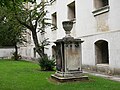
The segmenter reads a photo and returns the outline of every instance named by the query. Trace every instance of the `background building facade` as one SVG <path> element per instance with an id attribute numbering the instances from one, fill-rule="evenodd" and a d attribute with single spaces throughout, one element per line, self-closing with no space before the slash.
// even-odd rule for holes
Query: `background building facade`
<path id="1" fill-rule="evenodd" d="M 68 20 L 70 20 L 74 22 L 73 28 L 71 32 L 71 35 L 76 38 L 82 39 L 84 41 L 82 44 L 82 60 L 83 68 L 87 70 L 95 71 L 99 72 L 103 72 L 107 74 L 120 74 L 120 23 L 119 25 L 120 17 L 120 0 L 55 0 L 50 7 L 46 8 L 49 12 L 46 17 L 52 18 L 50 22 L 54 25 L 51 27 L 47 28 L 45 33 L 38 33 L 39 41 L 41 41 L 45 39 L 45 38 L 49 38 L 50 44 L 45 51 L 48 55 L 49 56 L 55 56 L 55 52 L 54 50 L 55 46 L 54 42 L 58 39 L 64 38 L 65 34 L 65 33 L 62 26 L 62 22 Z M 25 37 L 31 41 L 31 42 L 26 44 L 26 46 L 20 46 L 20 54 L 24 57 L 30 58 L 34 58 L 38 57 L 35 50 L 34 45 L 32 38 L 31 33 L 30 33 Z"/>
<path id="2" fill-rule="evenodd" d="M 48 9 L 49 13 L 48 18 L 49 16 L 52 20 L 52 23 L 58 28 L 54 28 L 54 25 L 51 29 L 47 29 L 46 34 L 45 36 L 50 38 L 51 44 L 51 45 L 47 51 L 45 52 L 52 56 L 53 53 L 54 55 L 54 48 L 51 47 L 54 46 L 53 42 L 58 39 L 60 39 L 64 37 L 65 35 L 65 33 L 62 27 L 62 22 L 68 20 L 70 20 L 74 22 L 73 29 L 71 32 L 71 34 L 73 37 L 82 39 L 84 42 L 82 45 L 82 60 L 83 68 L 89 70 L 104 72 L 108 74 L 114 73 L 120 73 L 120 46 L 119 48 L 120 42 L 120 27 L 119 23 L 120 19 L 120 7 L 119 5 L 120 1 L 118 0 L 61 0 L 56 0 Z"/>

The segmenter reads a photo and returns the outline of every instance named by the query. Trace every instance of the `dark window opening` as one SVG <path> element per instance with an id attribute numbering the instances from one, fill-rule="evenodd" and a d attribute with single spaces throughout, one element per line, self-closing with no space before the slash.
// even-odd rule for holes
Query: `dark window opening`
<path id="1" fill-rule="evenodd" d="M 76 18 L 75 5 L 75 1 L 67 5 L 68 7 L 68 19 L 70 20 L 74 20 Z"/>
<path id="2" fill-rule="evenodd" d="M 101 3 L 102 1 L 102 5 L 103 7 L 108 5 L 108 0 L 102 0 Z"/>
<path id="3" fill-rule="evenodd" d="M 50 29 L 55 30 L 57 29 L 57 13 L 56 12 L 52 14 L 52 23 L 53 27 Z"/>
<path id="4" fill-rule="evenodd" d="M 96 42 L 95 45 L 95 52 L 97 64 L 109 64 L 109 53 L 108 46 L 108 42 L 103 40 L 100 40 Z"/>
<path id="5" fill-rule="evenodd" d="M 94 5 L 96 9 L 98 9 L 109 5 L 109 1 L 107 0 L 94 0 Z"/>

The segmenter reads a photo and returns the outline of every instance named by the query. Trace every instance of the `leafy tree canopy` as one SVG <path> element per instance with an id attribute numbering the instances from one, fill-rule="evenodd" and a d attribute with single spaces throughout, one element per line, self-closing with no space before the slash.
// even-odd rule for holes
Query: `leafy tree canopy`
<path id="1" fill-rule="evenodd" d="M 23 43 L 21 42 L 26 40 L 24 39 L 22 33 L 23 35 L 24 30 L 23 32 L 23 27 L 17 22 L 16 21 L 11 15 L 13 14 L 10 14 L 8 9 L 5 8 L 7 7 L 0 7 L 0 45 L 3 46 L 11 46 L 12 44 L 12 46 L 18 43 Z"/>
<path id="2" fill-rule="evenodd" d="M 24 44 L 22 43 L 27 41 L 26 40 L 24 36 L 23 35 L 25 31 L 23 28 L 24 27 L 20 25 L 16 20 L 16 18 L 15 20 L 13 16 L 12 18 L 13 14 L 9 12 L 11 11 L 9 10 L 5 7 L 1 7 L 0 5 L 0 47 L 10 46 L 14 46 L 15 48 L 14 58 L 15 57 L 14 59 L 17 60 L 18 59 L 17 55 L 18 56 L 17 44 Z"/>
<path id="3" fill-rule="evenodd" d="M 11 2 L 15 2 L 21 4 L 19 3 L 26 2 L 32 2 L 33 3 L 37 1 L 35 0 L 1 0 L 0 3 L 1 6 L 5 6 L 9 7 L 11 3 Z"/>
<path id="4" fill-rule="evenodd" d="M 41 0 L 41 2 L 40 3 L 36 3 L 36 0 L 8 0 L 10 1 L 6 0 L 2 0 L 2 2 L 0 2 L 0 4 L 2 7 L 6 7 L 7 11 L 8 15 L 9 14 L 8 18 L 9 16 L 8 20 L 16 20 L 12 23 L 16 23 L 24 28 L 26 28 L 30 30 L 32 34 L 33 39 L 35 46 L 36 50 L 40 56 L 41 57 L 42 57 L 46 54 L 44 54 L 44 50 L 43 47 L 45 46 L 41 46 L 42 44 L 38 41 L 37 32 L 40 31 L 44 31 L 45 27 L 50 26 L 48 25 L 52 25 L 46 21 L 50 19 L 46 18 L 46 14 L 48 13 L 46 9 L 44 8 L 49 5 L 50 5 L 51 2 L 53 2 L 53 0 L 49 0 L 49 2 L 46 0 Z M 0 19 L 3 19 L 2 16 Z M 16 25 L 16 26 L 13 27 L 16 27 L 17 25 L 15 24 L 14 25 Z"/>

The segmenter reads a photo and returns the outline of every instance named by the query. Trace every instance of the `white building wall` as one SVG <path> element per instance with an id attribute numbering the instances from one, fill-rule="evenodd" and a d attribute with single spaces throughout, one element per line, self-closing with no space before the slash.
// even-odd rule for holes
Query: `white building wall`
<path id="1" fill-rule="evenodd" d="M 120 23 L 119 25 L 120 17 L 120 4 L 119 6 L 120 0 L 109 0 L 110 7 L 109 20 L 109 26 L 111 31 L 118 30 L 120 30 Z"/>
<path id="2" fill-rule="evenodd" d="M 120 31 L 115 31 L 111 32 L 98 34 L 87 36 L 82 37 L 80 38 L 86 42 L 83 42 L 82 47 L 82 63 L 86 65 L 96 65 L 95 56 L 95 42 L 99 40 L 104 40 L 108 42 L 109 54 L 109 67 L 112 68 L 120 68 L 120 60 L 119 62 L 120 54 L 119 56 L 120 49 L 119 44 L 120 46 L 120 39 L 118 38 L 120 38 L 119 34 L 120 36 Z"/>
<path id="3" fill-rule="evenodd" d="M 9 47 L 6 48 L 2 47 L 4 48 L 0 48 L 0 58 L 11 58 L 12 55 L 13 57 L 14 50 L 15 52 L 14 48 L 7 48 Z"/>
<path id="4" fill-rule="evenodd" d="M 67 9 L 65 8 L 67 8 L 66 4 L 67 0 L 62 0 L 64 1 L 58 0 L 57 1 L 57 22 L 58 20 L 57 25 L 58 25 L 57 34 L 57 39 L 60 39 L 65 36 L 64 30 L 63 30 L 62 26 L 62 22 L 66 20 L 67 20 Z"/>
<path id="5" fill-rule="evenodd" d="M 94 34 L 92 33 L 96 33 L 96 29 L 97 29 L 96 25 L 96 21 L 94 16 L 92 12 L 94 9 L 93 0 L 76 0 L 76 32 L 77 36 L 76 37 L 87 35 Z"/>
<path id="6" fill-rule="evenodd" d="M 100 17 L 95 17 L 93 11 L 95 11 L 94 2 L 94 0 L 75 0 L 75 3 L 76 7 L 75 6 L 76 12 L 76 20 L 75 27 L 74 31 L 70 34 L 76 38 L 80 38 L 85 41 L 82 44 L 82 63 L 86 65 L 96 66 L 95 53 L 95 45 L 94 45 L 96 41 L 100 40 L 104 40 L 108 42 L 109 56 L 109 67 L 112 68 L 120 68 L 120 59 L 119 61 L 120 55 L 119 56 L 120 48 L 120 30 L 120 23 L 119 25 L 120 17 L 120 4 L 119 6 L 120 0 L 109 0 L 109 7 L 107 13 Z M 57 27 L 58 29 L 54 31 L 52 31 L 48 34 L 51 34 L 51 41 L 55 41 L 55 40 L 63 38 L 65 35 L 65 33 L 62 27 L 62 22 L 66 20 L 68 20 L 68 10 L 67 5 L 74 1 L 74 0 L 56 0 L 56 1 L 53 6 L 52 5 L 50 9 L 49 7 L 49 10 L 51 14 L 55 12 L 57 12 Z M 98 27 L 97 24 L 101 23 L 102 21 L 104 26 L 104 24 L 108 25 L 108 30 L 104 31 L 98 31 Z M 52 42 L 51 47 L 53 44 Z M 99 21 L 100 19 L 101 21 L 101 22 Z M 47 52 L 50 53 L 50 52 L 51 51 Z M 104 21 L 105 18 L 105 22 Z M 102 19 L 104 20 L 101 20 Z"/>

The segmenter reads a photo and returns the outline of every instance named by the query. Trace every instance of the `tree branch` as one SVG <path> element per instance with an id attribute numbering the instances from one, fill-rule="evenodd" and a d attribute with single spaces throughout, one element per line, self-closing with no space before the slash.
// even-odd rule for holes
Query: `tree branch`
<path id="1" fill-rule="evenodd" d="M 37 28 L 37 25 L 40 18 L 43 19 L 45 14 L 44 10 L 43 12 L 42 10 L 41 14 L 39 14 L 37 18 L 35 20 L 35 26 L 34 24 L 35 28 Z"/>
<path id="2" fill-rule="evenodd" d="M 16 18 L 18 22 L 26 27 L 32 31 L 32 27 L 31 27 L 24 22 L 23 22 L 20 20 L 19 19 L 16 15 Z"/>

